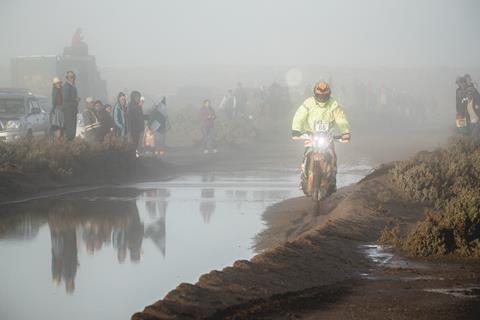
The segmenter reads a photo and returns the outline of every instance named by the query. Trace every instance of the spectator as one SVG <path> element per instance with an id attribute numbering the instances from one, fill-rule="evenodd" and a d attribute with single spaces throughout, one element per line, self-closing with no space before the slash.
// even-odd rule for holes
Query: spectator
<path id="1" fill-rule="evenodd" d="M 480 102 L 478 98 L 478 91 L 475 90 L 477 89 L 473 87 L 468 89 L 466 94 L 467 96 L 467 111 L 470 135 L 475 138 L 480 138 Z"/>
<path id="2" fill-rule="evenodd" d="M 108 111 L 108 114 L 112 115 L 113 109 L 111 105 L 110 104 L 105 104 L 104 106 L 107 113 Z"/>
<path id="3" fill-rule="evenodd" d="M 82 30 L 81 28 L 77 28 L 72 38 L 72 47 L 79 47 L 82 45 L 83 39 Z"/>
<path id="4" fill-rule="evenodd" d="M 126 95 L 122 92 L 120 92 L 117 97 L 117 102 L 114 107 L 113 109 L 112 116 L 116 127 L 115 134 L 118 137 L 127 137 L 127 125 L 126 127 L 127 122 L 126 120 L 127 108 Z"/>
<path id="5" fill-rule="evenodd" d="M 231 88 L 223 98 L 220 104 L 220 109 L 224 109 L 227 117 L 228 119 L 232 119 L 234 116 L 235 111 L 236 107 L 236 98 Z"/>
<path id="6" fill-rule="evenodd" d="M 72 40 L 71 53 L 75 55 L 88 55 L 88 46 L 84 40 L 84 38 L 82 34 L 82 30 L 81 28 L 77 28 L 72 38 Z"/>
<path id="7" fill-rule="evenodd" d="M 235 115 L 236 117 L 240 116 L 244 116 L 246 113 L 247 98 L 247 94 L 241 82 L 239 82 L 235 91 L 235 98 L 236 102 Z"/>
<path id="8" fill-rule="evenodd" d="M 467 84 L 464 77 L 457 77 L 456 83 L 458 87 L 457 86 L 456 93 L 456 124 L 458 133 L 463 134 L 467 134 L 468 130 L 467 107 L 467 101 L 466 96 L 467 90 Z"/>
<path id="9" fill-rule="evenodd" d="M 165 152 L 165 136 L 168 129 L 168 119 L 165 114 L 166 111 L 164 106 L 165 104 L 165 97 L 160 104 L 154 105 L 150 113 L 149 117 L 148 126 L 149 132 L 145 132 L 154 136 L 149 138 L 155 142 L 151 146 L 154 150 L 155 155 L 163 155 Z"/>
<path id="10" fill-rule="evenodd" d="M 60 79 L 55 77 L 53 80 L 52 95 L 52 107 L 50 115 L 50 120 L 52 133 L 53 133 L 56 140 L 60 139 L 63 133 L 64 127 L 64 114 L 62 108 L 63 101 L 62 96 L 62 83 Z"/>
<path id="11" fill-rule="evenodd" d="M 163 154 L 166 147 L 166 137 L 167 133 L 171 128 L 168 115 L 166 97 L 163 97 L 163 98 L 158 109 L 159 111 L 162 115 L 164 119 L 164 125 L 157 130 L 158 132 L 158 145 L 160 149 L 160 154 Z"/>
<path id="12" fill-rule="evenodd" d="M 144 130 L 145 129 L 144 116 L 142 109 L 143 103 L 141 95 L 139 91 L 133 91 L 131 94 L 130 102 L 127 109 L 127 124 L 129 141 L 134 145 L 135 149 L 138 149 L 138 145 L 140 141 L 140 137 Z"/>
<path id="13" fill-rule="evenodd" d="M 208 154 L 211 149 L 213 153 L 216 153 L 217 151 L 215 147 L 214 134 L 214 120 L 216 119 L 216 115 L 214 110 L 211 106 L 210 100 L 206 99 L 203 103 L 200 113 L 202 129 L 204 154 Z"/>
<path id="14" fill-rule="evenodd" d="M 110 114 L 100 100 L 95 102 L 95 111 L 99 125 L 96 131 L 96 140 L 99 142 L 103 142 L 107 136 L 113 132 L 115 125 L 113 120 Z"/>
<path id="15" fill-rule="evenodd" d="M 95 111 L 94 103 L 92 98 L 88 97 L 86 100 L 86 107 L 83 113 L 83 118 L 85 134 L 85 140 L 90 143 L 96 142 L 97 138 L 97 134 L 96 132 L 100 125 L 97 118 Z"/>
<path id="16" fill-rule="evenodd" d="M 74 71 L 68 71 L 66 74 L 66 81 L 63 86 L 62 91 L 62 110 L 64 114 L 64 125 L 66 137 L 70 141 L 74 139 L 76 134 L 77 117 L 78 109 L 78 104 L 80 100 L 78 96 L 77 91 L 75 84 L 76 77 Z"/>

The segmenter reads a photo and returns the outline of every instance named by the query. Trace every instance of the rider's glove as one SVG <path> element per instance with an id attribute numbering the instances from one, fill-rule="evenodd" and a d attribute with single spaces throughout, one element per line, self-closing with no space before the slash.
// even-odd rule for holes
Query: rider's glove
<path id="1" fill-rule="evenodd" d="M 350 133 L 346 133 L 342 134 L 340 141 L 343 143 L 347 143 L 349 142 L 351 137 Z"/>
<path id="2" fill-rule="evenodd" d="M 292 137 L 299 137 L 303 134 L 299 131 L 297 130 L 292 130 L 292 134 L 291 132 Z"/>

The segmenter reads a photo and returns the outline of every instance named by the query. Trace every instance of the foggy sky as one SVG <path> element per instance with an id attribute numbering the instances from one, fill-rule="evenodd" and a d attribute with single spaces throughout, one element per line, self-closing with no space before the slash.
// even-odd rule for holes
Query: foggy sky
<path id="1" fill-rule="evenodd" d="M 69 45 L 75 28 L 82 27 L 91 54 L 96 55 L 98 64 L 103 67 L 202 64 L 280 64 L 301 65 L 312 64 L 330 66 L 443 66 L 476 67 L 480 65 L 480 0 L 354 0 L 348 1 L 290 0 L 174 0 L 104 0 L 0 0 L 0 66 L 8 66 L 10 57 L 21 55 L 44 55 L 60 53 L 65 45 Z"/>

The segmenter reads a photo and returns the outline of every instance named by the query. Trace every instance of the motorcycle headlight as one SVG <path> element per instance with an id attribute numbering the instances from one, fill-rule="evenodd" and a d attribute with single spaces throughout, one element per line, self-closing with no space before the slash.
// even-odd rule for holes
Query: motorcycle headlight
<path id="1" fill-rule="evenodd" d="M 315 141 L 316 146 L 321 147 L 326 147 L 327 145 L 327 139 L 324 137 L 317 137 L 316 136 Z"/>
<path id="2" fill-rule="evenodd" d="M 7 130 L 11 130 L 20 129 L 21 125 L 21 121 L 17 120 L 8 120 L 6 124 L 6 128 Z"/>

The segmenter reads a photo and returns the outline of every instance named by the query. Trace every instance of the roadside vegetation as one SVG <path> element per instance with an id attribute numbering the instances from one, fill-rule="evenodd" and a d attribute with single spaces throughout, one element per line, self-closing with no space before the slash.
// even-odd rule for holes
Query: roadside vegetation
<path id="1" fill-rule="evenodd" d="M 8 143 L 0 142 L 0 172 L 14 172 L 26 174 L 33 173 L 38 173 L 47 174 L 52 177 L 75 177 L 84 175 L 88 175 L 102 177 L 109 177 L 119 175 L 123 175 L 135 166 L 137 161 L 134 149 L 125 142 L 118 140 L 112 140 L 104 143 L 94 144 L 89 144 L 81 139 L 76 139 L 71 142 L 65 140 L 61 141 L 54 141 L 47 139 L 32 139 L 24 138 L 12 143 Z"/>
<path id="2" fill-rule="evenodd" d="M 460 256 L 480 258 L 480 141 L 464 137 L 453 137 L 446 148 L 437 150 L 433 152 L 421 152 L 411 159 L 397 163 L 392 171 L 394 181 L 406 195 L 410 199 L 424 204 L 430 207 L 425 220 L 419 223 L 411 230 L 405 234 L 401 234 L 399 226 L 392 229 L 385 229 L 380 240 L 384 243 L 389 243 L 401 248 L 411 255 L 418 256 L 437 256 L 451 254 Z"/>

